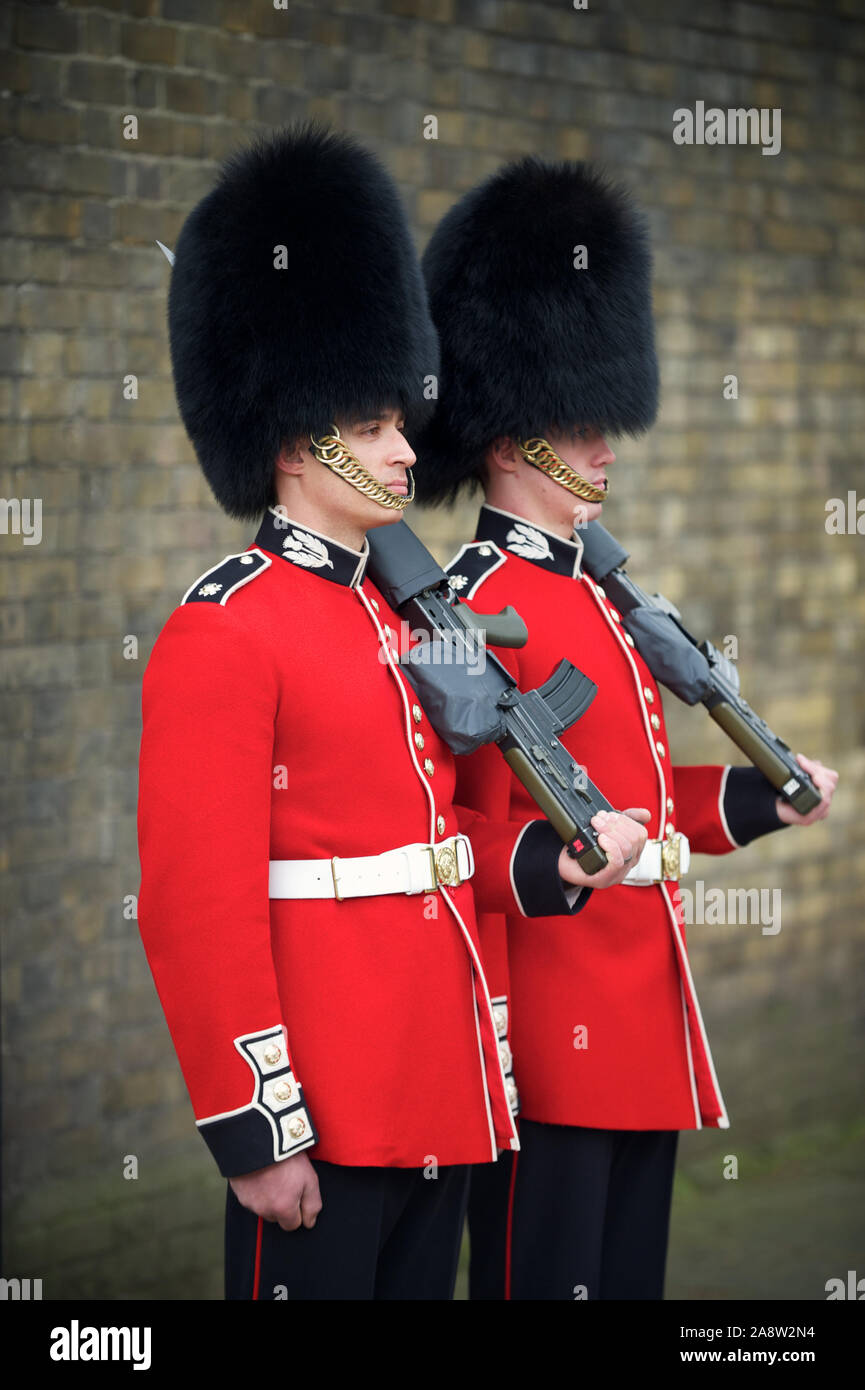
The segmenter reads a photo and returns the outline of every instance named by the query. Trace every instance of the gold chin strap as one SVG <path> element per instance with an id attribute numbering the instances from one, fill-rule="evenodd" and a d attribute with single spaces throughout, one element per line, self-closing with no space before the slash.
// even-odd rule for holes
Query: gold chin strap
<path id="1" fill-rule="evenodd" d="M 413 473 L 408 469 L 408 492 L 406 496 L 393 492 L 373 476 L 348 449 L 341 437 L 338 428 L 334 425 L 331 433 L 318 440 L 310 436 L 310 449 L 316 459 L 322 463 L 360 492 L 387 509 L 402 510 L 412 501 L 415 493 Z"/>
<path id="2" fill-rule="evenodd" d="M 540 469 L 557 483 L 585 501 L 598 502 L 606 500 L 609 493 L 592 485 L 559 457 L 546 440 L 542 438 L 534 438 L 516 442 L 525 460 Z"/>

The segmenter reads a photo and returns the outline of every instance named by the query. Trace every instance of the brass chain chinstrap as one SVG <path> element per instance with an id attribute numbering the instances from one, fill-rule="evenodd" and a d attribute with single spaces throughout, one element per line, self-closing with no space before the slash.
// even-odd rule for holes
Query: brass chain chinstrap
<path id="1" fill-rule="evenodd" d="M 408 469 L 408 494 L 404 496 L 393 492 L 375 478 L 349 450 L 340 435 L 337 426 L 332 426 L 332 432 L 318 440 L 310 436 L 310 449 L 315 458 L 362 493 L 387 509 L 402 510 L 413 500 L 415 489 L 413 473 Z"/>
<path id="2" fill-rule="evenodd" d="M 525 460 L 535 466 L 573 494 L 588 502 L 600 502 L 606 500 L 609 493 L 592 485 L 559 457 L 546 440 L 542 438 L 534 438 L 516 442 Z"/>

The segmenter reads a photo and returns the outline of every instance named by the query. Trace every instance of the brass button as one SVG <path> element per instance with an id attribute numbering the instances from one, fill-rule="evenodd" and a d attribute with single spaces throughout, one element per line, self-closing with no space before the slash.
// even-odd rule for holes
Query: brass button
<path id="1" fill-rule="evenodd" d="M 424 771 L 431 777 L 434 773 L 434 764 L 432 760 L 427 757 L 424 761 Z"/>
<path id="2" fill-rule="evenodd" d="M 423 734 L 418 731 L 416 731 L 414 735 L 414 740 L 416 745 L 418 749 L 423 749 L 425 741 Z"/>
<path id="3" fill-rule="evenodd" d="M 606 592 L 604 588 L 600 584 L 596 584 L 596 591 L 601 598 L 604 599 L 606 598 Z"/>
<path id="4" fill-rule="evenodd" d="M 498 1034 L 504 1031 L 506 1026 L 506 1017 L 503 1010 L 496 1008 L 493 1011 L 494 1026 Z"/>
<path id="5" fill-rule="evenodd" d="M 643 689 L 643 693 L 646 700 L 649 704 L 654 703 L 654 694 L 651 688 L 646 685 Z"/>
<path id="6" fill-rule="evenodd" d="M 674 803 L 672 797 L 667 797 L 666 802 L 666 808 L 668 813 L 672 814 L 674 807 Z"/>
<path id="7" fill-rule="evenodd" d="M 617 610 L 613 609 L 609 609 L 610 616 L 612 617 L 615 622 L 620 623 L 621 619 L 620 615 Z"/>
<path id="8" fill-rule="evenodd" d="M 483 557 L 488 557 L 492 552 L 489 546 L 483 545 L 479 547 L 479 555 Z"/>
<path id="9" fill-rule="evenodd" d="M 288 1127 L 289 1133 L 292 1138 L 298 1139 L 304 1135 L 307 1127 L 305 1121 L 297 1115 L 289 1124 Z"/>
<path id="10" fill-rule="evenodd" d="M 280 1060 L 281 1054 L 281 1050 L 276 1044 L 269 1044 L 263 1053 L 265 1062 L 269 1065 L 274 1065 Z"/>
<path id="11" fill-rule="evenodd" d="M 392 631 L 388 624 L 384 624 L 384 630 L 385 636 L 389 639 L 392 635 Z"/>
<path id="12" fill-rule="evenodd" d="M 512 1066 L 512 1057 L 511 1050 L 507 1042 L 501 1042 L 499 1048 L 499 1053 L 502 1066 L 504 1072 L 508 1072 Z"/>
<path id="13" fill-rule="evenodd" d="M 249 565 L 253 563 L 253 557 L 250 555 L 244 555 L 240 557 L 240 563 L 243 565 Z"/>
<path id="14" fill-rule="evenodd" d="M 657 741 L 655 745 L 657 750 L 661 757 L 665 757 L 665 746 L 661 741 Z"/>
<path id="15" fill-rule="evenodd" d="M 628 645 L 633 648 L 635 644 L 634 640 L 630 634 L 630 633 L 625 632 L 624 635 L 625 640 Z"/>
<path id="16" fill-rule="evenodd" d="M 650 720 L 652 728 L 656 730 L 656 731 L 660 729 L 660 719 L 656 713 L 651 713 Z"/>
<path id="17" fill-rule="evenodd" d="M 282 1081 L 275 1085 L 273 1089 L 273 1094 L 276 1099 L 281 1102 L 287 1101 L 291 1098 L 293 1087 L 286 1081 Z"/>
<path id="18" fill-rule="evenodd" d="M 673 824 L 671 822 L 667 822 L 665 828 L 665 833 L 667 837 L 671 837 L 675 832 Z"/>
<path id="19" fill-rule="evenodd" d="M 412 707 L 412 714 L 415 722 L 420 723 L 422 719 L 422 711 L 419 705 L 415 703 Z"/>
<path id="20" fill-rule="evenodd" d="M 515 1109 L 518 1102 L 518 1093 L 516 1085 L 512 1078 L 507 1078 L 505 1085 L 507 1098 L 511 1109 Z"/>
<path id="21" fill-rule="evenodd" d="M 437 833 L 440 835 L 444 834 L 446 823 L 444 816 L 438 815 L 436 823 Z"/>

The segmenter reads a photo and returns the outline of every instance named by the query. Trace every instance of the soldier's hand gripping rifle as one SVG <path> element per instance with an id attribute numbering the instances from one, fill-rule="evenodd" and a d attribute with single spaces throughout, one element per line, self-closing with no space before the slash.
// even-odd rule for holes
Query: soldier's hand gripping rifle
<path id="1" fill-rule="evenodd" d="M 366 570 L 390 605 L 421 639 L 400 656 L 402 666 L 436 732 L 456 754 L 467 754 L 490 742 L 495 744 L 587 875 L 596 873 L 608 864 L 591 821 L 596 812 L 613 809 L 557 738 L 584 714 L 597 692 L 597 686 L 570 662 L 562 660 L 542 687 L 522 693 L 503 664 L 486 649 L 485 643 L 518 648 L 527 640 L 526 626 L 511 607 L 493 616 L 478 615 L 449 588 L 447 575 L 404 521 L 369 530 L 370 553 Z"/>
<path id="2" fill-rule="evenodd" d="M 580 533 L 584 543 L 582 567 L 602 587 L 621 614 L 623 627 L 629 632 L 638 651 L 657 680 L 690 706 L 702 702 L 712 717 L 787 802 L 803 815 L 818 805 L 822 797 L 809 775 L 799 766 L 790 749 L 750 707 L 739 692 L 739 676 L 735 667 L 709 640 L 698 641 L 684 628 L 679 611 L 663 595 L 647 595 L 628 575 L 623 567 L 630 556 L 598 521 L 592 521 Z"/>

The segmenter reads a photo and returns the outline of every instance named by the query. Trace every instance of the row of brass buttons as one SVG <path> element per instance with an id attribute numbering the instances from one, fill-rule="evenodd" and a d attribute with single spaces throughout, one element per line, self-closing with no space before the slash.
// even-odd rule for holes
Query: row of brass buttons
<path id="1" fill-rule="evenodd" d="M 415 723 L 420 724 L 423 717 L 423 712 L 419 704 L 415 703 L 412 706 L 412 715 Z M 434 775 L 435 767 L 433 762 L 428 756 L 424 760 L 423 767 L 425 772 L 430 778 Z M 418 729 L 414 734 L 414 742 L 419 751 L 425 747 L 424 735 Z M 439 815 L 436 822 L 438 834 L 443 835 L 446 823 L 444 817 Z M 376 599 L 369 599 L 376 614 L 380 611 Z M 384 630 L 385 636 L 389 639 L 392 634 L 389 626 L 385 625 Z"/>

